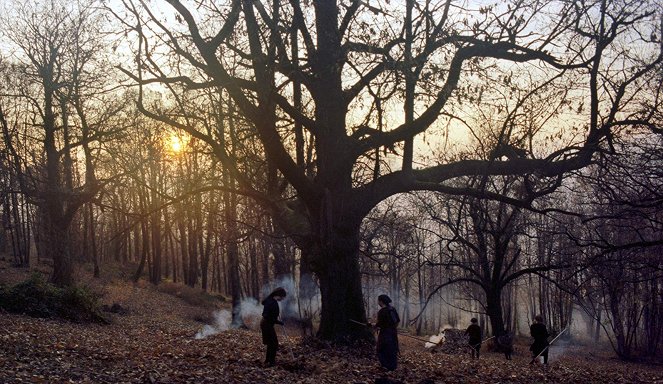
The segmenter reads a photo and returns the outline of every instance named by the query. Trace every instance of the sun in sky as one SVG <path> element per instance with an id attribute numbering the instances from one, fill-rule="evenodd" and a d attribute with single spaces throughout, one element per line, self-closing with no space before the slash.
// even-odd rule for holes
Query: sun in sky
<path id="1" fill-rule="evenodd" d="M 171 134 L 169 138 L 169 140 L 168 145 L 170 150 L 174 153 L 180 153 L 184 148 L 186 144 L 184 138 L 180 136 L 175 134 Z"/>

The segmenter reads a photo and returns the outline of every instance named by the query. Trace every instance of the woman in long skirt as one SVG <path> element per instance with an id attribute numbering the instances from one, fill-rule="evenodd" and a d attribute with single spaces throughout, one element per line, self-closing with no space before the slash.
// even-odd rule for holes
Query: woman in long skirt
<path id="1" fill-rule="evenodd" d="M 276 332 L 274 328 L 275 324 L 284 325 L 279 319 L 280 310 L 279 309 L 278 301 L 280 301 L 286 296 L 286 292 L 284 288 L 279 287 L 269 294 L 262 302 L 263 306 L 262 318 L 260 326 L 262 335 L 262 341 L 267 347 L 266 354 L 265 365 L 269 367 L 275 364 L 276 353 L 278 349 L 278 340 Z"/>
<path id="2" fill-rule="evenodd" d="M 377 321 L 375 327 L 379 329 L 377 344 L 377 352 L 380 365 L 390 371 L 397 369 L 399 347 L 397 333 L 397 326 L 400 321 L 397 311 L 390 305 L 392 301 L 388 296 L 383 294 L 378 297 L 378 303 L 381 308 L 378 312 Z"/>

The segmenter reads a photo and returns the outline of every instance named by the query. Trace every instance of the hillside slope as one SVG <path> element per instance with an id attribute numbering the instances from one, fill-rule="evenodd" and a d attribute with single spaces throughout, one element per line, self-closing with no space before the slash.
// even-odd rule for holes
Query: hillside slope
<path id="1" fill-rule="evenodd" d="M 94 286 L 102 295 L 101 301 L 106 305 L 119 304 L 123 313 L 108 313 L 111 325 L 73 323 L 49 319 L 37 319 L 15 314 L 0 313 L 0 383 L 309 383 L 374 383 L 379 377 L 406 383 L 579 383 L 663 383 L 663 370 L 659 367 L 623 363 L 616 360 L 591 355 L 585 348 L 569 348 L 546 368 L 540 365 L 529 365 L 527 345 L 517 345 L 514 360 L 507 361 L 497 353 L 484 353 L 480 361 L 472 361 L 468 355 L 451 355 L 428 352 L 421 342 L 401 336 L 401 356 L 399 368 L 389 374 L 379 368 L 371 348 L 334 348 L 318 341 L 299 337 L 294 329 L 288 329 L 289 338 L 279 332 L 282 347 L 275 367 L 262 368 L 264 350 L 259 332 L 252 330 L 229 330 L 198 340 L 194 337 L 204 324 L 200 320 L 210 319 L 214 306 L 207 304 L 203 306 L 190 304 L 174 295 L 158 291 L 148 285 L 108 280 Z"/>

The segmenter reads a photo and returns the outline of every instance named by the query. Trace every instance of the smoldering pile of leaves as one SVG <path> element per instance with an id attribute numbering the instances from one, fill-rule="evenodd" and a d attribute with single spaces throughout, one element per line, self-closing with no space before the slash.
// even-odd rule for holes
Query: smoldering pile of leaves
<path id="1" fill-rule="evenodd" d="M 432 338 L 429 350 L 433 353 L 458 354 L 470 352 L 467 335 L 464 335 L 464 330 L 447 328 L 436 338 Z M 440 339 L 440 342 L 435 342 Z"/>

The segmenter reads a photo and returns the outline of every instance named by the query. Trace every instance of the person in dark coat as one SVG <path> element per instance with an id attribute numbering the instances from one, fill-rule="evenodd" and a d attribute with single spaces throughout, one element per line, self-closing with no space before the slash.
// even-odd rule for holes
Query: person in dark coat
<path id="1" fill-rule="evenodd" d="M 397 333 L 397 326 L 400 321 L 397 311 L 389 304 L 393 301 L 387 295 L 383 294 L 378 297 L 378 304 L 381 308 L 378 312 L 375 327 L 379 329 L 377 344 L 377 353 L 380 365 L 390 371 L 394 371 L 397 367 L 399 349 Z"/>
<path id="2" fill-rule="evenodd" d="M 480 327 L 476 318 L 472 318 L 471 323 L 466 330 L 464 334 L 469 336 L 469 344 L 471 348 L 471 354 L 472 358 L 479 358 L 479 352 L 481 347 L 482 337 L 482 331 Z"/>
<path id="3" fill-rule="evenodd" d="M 530 326 L 530 333 L 534 340 L 530 348 L 534 357 L 540 354 L 543 358 L 544 364 L 548 364 L 548 340 L 549 334 L 541 316 L 537 315 L 535 318 L 535 322 Z"/>
<path id="4" fill-rule="evenodd" d="M 270 293 L 262 302 L 263 306 L 262 319 L 260 325 L 262 336 L 262 342 L 267 346 L 265 364 L 267 366 L 273 366 L 275 363 L 276 353 L 278 349 L 278 340 L 276 332 L 274 328 L 275 324 L 284 325 L 279 319 L 280 310 L 279 309 L 278 301 L 280 301 L 286 296 L 286 292 L 284 288 L 280 287 Z"/>
<path id="5" fill-rule="evenodd" d="M 496 342 L 497 344 L 498 350 L 504 353 L 507 360 L 511 360 L 513 352 L 513 334 L 507 330 L 504 330 L 501 335 L 496 338 Z"/>

